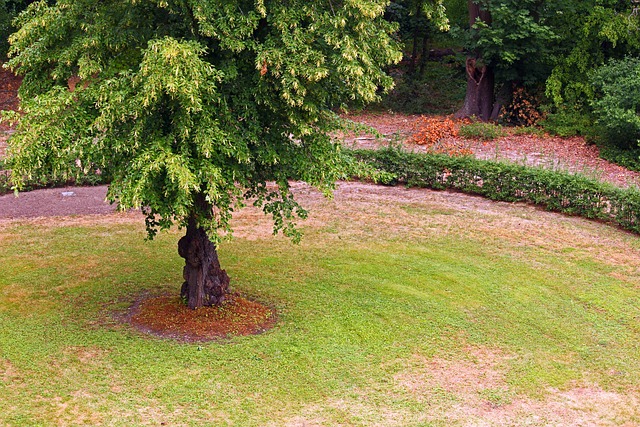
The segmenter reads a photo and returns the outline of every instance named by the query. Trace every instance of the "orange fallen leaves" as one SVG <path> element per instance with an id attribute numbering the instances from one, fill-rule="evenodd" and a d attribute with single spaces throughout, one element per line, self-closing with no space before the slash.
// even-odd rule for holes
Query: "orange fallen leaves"
<path id="1" fill-rule="evenodd" d="M 472 151 L 462 141 L 458 139 L 458 134 L 459 125 L 468 122 L 464 120 L 459 120 L 455 121 L 449 117 L 428 117 L 422 116 L 415 124 L 414 134 L 412 139 L 414 143 L 425 147 L 428 152 L 440 153 L 452 156 L 460 156 L 471 155 Z"/>

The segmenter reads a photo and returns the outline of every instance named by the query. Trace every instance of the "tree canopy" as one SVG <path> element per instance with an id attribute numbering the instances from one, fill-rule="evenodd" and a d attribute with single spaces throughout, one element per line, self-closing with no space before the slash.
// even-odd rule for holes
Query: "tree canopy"
<path id="1" fill-rule="evenodd" d="M 90 171 L 109 175 L 110 184 L 107 198 L 122 209 L 143 208 L 149 236 L 176 224 L 187 231 L 178 244 L 178 252 L 185 260 L 181 293 L 190 308 L 221 304 L 229 293 L 229 277 L 220 266 L 216 249 L 221 235 L 229 231 L 232 212 L 250 202 L 274 217 L 274 230 L 297 239 L 294 219 L 307 213 L 294 199 L 289 187 L 289 180 L 304 181 L 328 192 L 339 175 L 343 162 L 338 144 L 333 141 L 330 133 L 341 127 L 335 109 L 349 103 L 357 105 L 375 100 L 394 83 L 381 68 L 401 58 L 398 47 L 391 37 L 396 27 L 382 18 L 387 0 L 285 0 L 60 0 L 50 5 L 43 1 L 31 4 L 16 20 L 19 30 L 12 36 L 9 66 L 25 77 L 20 90 L 22 112 L 12 114 L 19 125 L 9 144 L 10 165 L 16 188 L 21 189 L 25 179 L 45 176 L 55 180 L 73 178 Z"/>
<path id="2" fill-rule="evenodd" d="M 176 223 L 185 227 L 191 217 L 216 240 L 219 230 L 228 230 L 231 212 L 249 198 L 274 217 L 276 229 L 293 235 L 290 218 L 305 211 L 293 200 L 287 182 L 292 179 L 305 181 L 328 191 L 335 179 L 340 151 L 328 134 L 340 124 L 333 110 L 347 102 L 360 104 L 372 101 L 393 84 L 381 67 L 401 59 L 397 46 L 390 36 L 395 27 L 381 18 L 387 4 L 386 0 L 313 1 L 229 0 L 61 0 L 52 5 L 42 1 L 32 4 L 18 19 L 19 30 L 11 37 L 10 66 L 25 78 L 20 91 L 23 114 L 9 148 L 14 181 L 19 189 L 23 178 L 46 174 L 69 178 L 91 169 L 111 174 L 108 198 L 124 209 L 145 207 L 149 233 Z M 194 196 L 202 195 L 208 204 L 198 206 Z M 214 206 L 215 215 L 208 215 L 208 205 Z"/>

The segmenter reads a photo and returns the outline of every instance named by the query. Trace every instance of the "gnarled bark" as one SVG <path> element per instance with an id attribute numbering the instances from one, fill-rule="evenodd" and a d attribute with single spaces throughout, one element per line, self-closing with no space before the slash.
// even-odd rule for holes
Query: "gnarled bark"
<path id="1" fill-rule="evenodd" d="M 194 219 L 189 219 L 186 235 L 179 240 L 178 247 L 179 255 L 186 260 L 183 272 L 184 280 L 181 290 L 181 297 L 186 301 L 189 308 L 194 309 L 206 306 L 219 305 L 224 301 L 229 292 L 229 277 L 225 270 L 221 269 L 216 248 L 207 235 L 203 228 L 198 227 Z"/>
<path id="2" fill-rule="evenodd" d="M 492 118 L 494 111 L 494 74 L 492 69 L 486 65 L 478 66 L 478 60 L 473 57 L 469 57 L 466 62 L 467 80 L 467 87 L 465 99 L 463 107 L 455 114 L 455 118 L 462 118 L 475 117 L 483 121 L 487 121 Z"/>
<path id="3" fill-rule="evenodd" d="M 475 117 L 483 121 L 497 118 L 499 111 L 499 106 L 494 107 L 494 88 L 495 86 L 493 69 L 490 66 L 483 64 L 479 54 L 476 52 L 470 54 L 466 60 L 467 82 L 467 89 L 463 107 L 454 115 L 457 118 L 462 118 Z M 468 0 L 469 24 L 471 29 L 478 20 L 488 24 L 491 24 L 491 16 L 488 10 L 482 9 L 479 4 L 472 0 Z"/>

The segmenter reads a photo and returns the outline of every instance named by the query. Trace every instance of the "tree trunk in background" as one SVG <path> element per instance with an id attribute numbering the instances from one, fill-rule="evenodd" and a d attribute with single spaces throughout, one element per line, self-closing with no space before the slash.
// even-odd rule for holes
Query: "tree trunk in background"
<path id="1" fill-rule="evenodd" d="M 455 114 L 455 118 L 466 118 L 474 116 L 483 121 L 487 121 L 496 117 L 498 112 L 494 111 L 494 73 L 492 67 L 483 64 L 478 52 L 468 55 L 466 62 L 467 82 L 467 89 L 463 107 Z M 477 19 L 489 24 L 491 23 L 491 17 L 489 11 L 483 10 L 472 0 L 468 0 L 469 22 L 470 28 L 474 25 Z"/>
<path id="2" fill-rule="evenodd" d="M 184 281 L 181 290 L 181 297 L 186 301 L 189 308 L 196 309 L 205 306 L 219 305 L 224 301 L 229 292 L 229 276 L 221 269 L 215 244 L 211 242 L 204 229 L 197 226 L 195 219 L 191 218 L 188 223 L 186 235 L 178 241 L 178 251 L 180 256 L 185 259 L 185 266 L 183 271 Z"/>
<path id="3" fill-rule="evenodd" d="M 429 39 L 427 31 L 425 29 L 425 33 L 422 40 L 422 52 L 420 58 L 420 62 L 419 73 L 421 77 L 424 73 L 429 55 L 428 48 L 428 41 Z"/>
<path id="4" fill-rule="evenodd" d="M 420 0 L 416 2 L 416 6 L 414 18 L 413 39 L 413 45 L 412 50 L 411 61 L 409 69 L 409 74 L 414 74 L 415 72 L 416 65 L 418 61 L 418 44 L 420 29 L 418 24 L 423 2 Z"/>

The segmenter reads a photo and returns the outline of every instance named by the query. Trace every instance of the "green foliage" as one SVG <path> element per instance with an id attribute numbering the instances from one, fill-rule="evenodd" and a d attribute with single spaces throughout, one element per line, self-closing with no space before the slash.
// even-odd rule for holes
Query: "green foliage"
<path id="1" fill-rule="evenodd" d="M 50 188 L 70 186 L 93 186 L 107 184 L 110 182 L 110 176 L 94 170 L 87 173 L 68 180 L 59 179 L 55 179 L 51 176 L 45 175 L 29 180 L 24 180 L 22 191 L 30 191 L 45 188 Z M 11 170 L 7 169 L 0 158 L 0 195 L 4 195 L 13 192 L 13 186 L 11 178 Z"/>
<path id="2" fill-rule="evenodd" d="M 55 181 L 76 179 L 92 170 L 106 171 L 112 180 L 107 198 L 124 209 L 145 207 L 149 235 L 174 224 L 185 225 L 191 216 L 216 239 L 218 229 L 228 230 L 232 211 L 250 200 L 273 217 L 276 231 L 295 236 L 292 220 L 305 212 L 294 200 L 289 189 L 289 180 L 303 180 L 328 192 L 339 174 L 340 150 L 328 135 L 340 127 L 333 110 L 347 102 L 358 105 L 377 100 L 393 83 L 381 68 L 401 58 L 398 48 L 390 36 L 395 27 L 382 19 L 386 0 L 349 1 L 337 5 L 329 0 L 311 2 L 296 0 L 284 3 L 272 0 L 219 2 L 195 0 L 145 1 L 125 2 L 89 0 L 61 0 L 50 6 L 43 2 L 33 3 L 19 19 L 20 30 L 12 36 L 10 66 L 25 77 L 20 92 L 24 116 L 8 115 L 19 122 L 18 132 L 10 139 L 10 162 L 16 187 L 22 190 L 26 182 L 45 176 Z M 194 199 L 200 194 L 216 209 L 213 218 L 208 206 L 196 206 Z M 68 90 L 69 79 L 77 78 L 74 91 Z"/>
<path id="3" fill-rule="evenodd" d="M 551 48 L 558 37 L 550 26 L 544 23 L 549 10 L 538 0 L 483 0 L 478 2 L 482 8 L 488 10 L 491 15 L 491 22 L 487 23 L 479 20 L 474 25 L 470 35 L 470 48 L 478 52 L 483 61 L 494 66 L 498 74 L 498 79 L 503 82 L 516 81 L 532 84 L 544 80 L 550 69 Z"/>
<path id="4" fill-rule="evenodd" d="M 486 141 L 490 141 L 501 137 L 505 135 L 505 133 L 502 126 L 490 123 L 478 122 L 472 122 L 474 123 L 460 125 L 459 135 L 465 138 L 472 139 L 477 139 Z"/>
<path id="5" fill-rule="evenodd" d="M 408 40 L 413 37 L 428 37 L 429 32 L 435 29 L 446 32 L 449 28 L 449 20 L 447 16 L 447 11 L 444 4 L 444 0 L 394 0 L 388 4 L 385 14 L 385 19 L 391 22 L 396 22 L 399 26 L 398 35 L 404 40 Z"/>
<path id="6" fill-rule="evenodd" d="M 562 108 L 555 112 L 547 114 L 540 124 L 545 130 L 551 134 L 563 137 L 569 137 L 581 135 L 590 138 L 594 136 L 593 124 L 594 120 L 590 112 L 571 108 Z"/>
<path id="7" fill-rule="evenodd" d="M 0 195 L 2 195 L 8 192 L 9 192 L 11 186 L 9 178 L 9 173 L 5 168 L 5 163 L 4 159 L 0 159 Z"/>
<path id="8" fill-rule="evenodd" d="M 541 128 L 533 126 L 517 126 L 512 129 L 512 134 L 516 136 L 527 135 L 541 137 L 545 136 L 545 130 Z"/>
<path id="9" fill-rule="evenodd" d="M 640 59 L 628 57 L 622 60 L 611 61 L 596 70 L 591 77 L 591 82 L 594 92 L 594 98 L 591 104 L 594 113 L 597 118 L 597 124 L 601 130 L 600 136 L 603 142 L 623 148 L 637 148 L 640 137 L 640 117 L 638 113 L 640 109 Z"/>
<path id="10" fill-rule="evenodd" d="M 506 163 L 502 163 L 480 160 L 470 157 L 450 157 L 445 155 L 410 153 L 391 148 L 375 151 L 357 150 L 352 153 L 356 158 L 370 162 L 383 171 L 391 173 L 396 177 L 388 183 L 442 190 L 446 189 L 480 195 L 493 200 L 530 203 L 544 207 L 548 210 L 608 222 L 640 235 L 640 191 L 636 188 L 623 189 L 579 175 Z"/>
<path id="11" fill-rule="evenodd" d="M 600 157 L 611 162 L 632 170 L 640 172 L 640 148 L 624 149 L 614 145 L 601 145 L 599 148 L 599 153 Z"/>
<path id="12" fill-rule="evenodd" d="M 466 81 L 462 69 L 445 63 L 429 61 L 425 64 L 423 75 L 411 74 L 404 72 L 392 73 L 396 85 L 387 95 L 382 98 L 381 102 L 372 107 L 410 114 L 451 114 L 459 109 L 464 98 L 466 87 Z"/>
<path id="13" fill-rule="evenodd" d="M 30 4 L 34 2 L 34 0 L 0 0 L 0 58 L 5 58 L 9 48 L 8 38 L 10 34 L 16 30 L 13 24 L 13 21 L 18 14 L 22 11 Z"/>
<path id="14" fill-rule="evenodd" d="M 546 93 L 556 107 L 580 110 L 588 106 L 594 95 L 592 86 L 589 81 L 589 77 L 594 69 L 605 63 L 610 58 L 621 58 L 625 55 L 640 52 L 640 41 L 637 23 L 633 19 L 629 19 L 629 1 L 600 0 L 596 1 L 580 2 L 564 14 L 556 18 L 556 28 L 563 30 L 562 36 L 565 41 L 572 41 L 563 45 L 570 48 L 557 57 L 557 63 L 546 83 Z"/>

